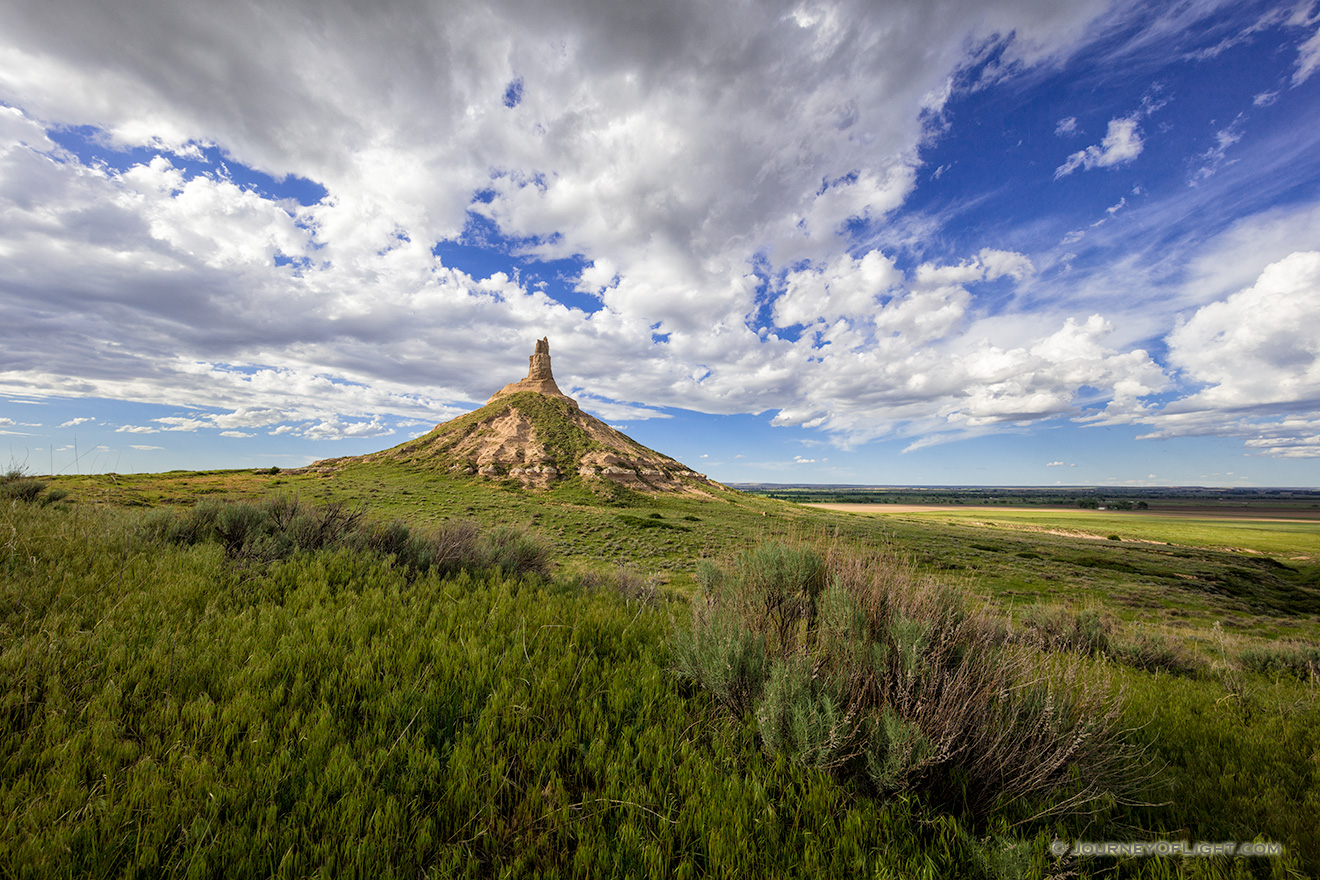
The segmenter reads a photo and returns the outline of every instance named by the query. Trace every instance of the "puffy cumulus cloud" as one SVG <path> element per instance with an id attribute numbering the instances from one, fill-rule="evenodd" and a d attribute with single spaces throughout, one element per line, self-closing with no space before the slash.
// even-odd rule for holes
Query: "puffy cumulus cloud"
<path id="1" fill-rule="evenodd" d="M 1079 169 L 1105 168 L 1133 161 L 1141 154 L 1144 145 L 1136 116 L 1109 120 L 1106 137 L 1097 145 L 1093 145 L 1072 154 L 1055 170 L 1055 179 L 1071 174 Z"/>
<path id="2" fill-rule="evenodd" d="M 311 440 L 324 440 L 354 438 L 365 438 L 385 436 L 394 433 L 394 429 L 384 424 L 378 416 L 370 420 L 348 421 L 342 420 L 337 417 L 332 417 L 320 421 L 303 429 L 300 433 Z"/>
<path id="3" fill-rule="evenodd" d="M 132 166 L 114 179 L 120 191 L 119 200 L 144 222 L 152 239 L 167 246 L 177 258 L 213 269 L 246 269 L 272 263 L 277 253 L 288 258 L 306 257 L 312 245 L 308 229 L 298 226 L 296 215 L 285 206 L 240 187 L 221 175 L 188 178 L 165 157 L 159 154 L 146 163 Z"/>
<path id="4" fill-rule="evenodd" d="M 1199 308 L 1167 337 L 1170 364 L 1178 368 L 1188 392 L 1155 411 L 1140 413 L 1132 420 L 1153 426 L 1149 439 L 1193 435 L 1239 436 L 1249 451 L 1283 457 L 1320 457 L 1320 344 L 1312 329 L 1320 323 L 1320 251 L 1296 252 L 1267 266 L 1251 286 Z"/>
<path id="5" fill-rule="evenodd" d="M 936 334 L 917 327 L 876 346 L 855 329 L 835 325 L 824 336 L 826 344 L 814 348 L 797 342 L 802 386 L 812 390 L 799 405 L 780 409 L 774 423 L 824 428 L 846 445 L 883 436 L 921 436 L 909 449 L 1010 425 L 1044 419 L 1069 418 L 1084 421 L 1107 421 L 1146 411 L 1145 398 L 1168 387 L 1168 378 L 1145 350 L 1120 351 L 1104 344 L 1114 328 L 1098 314 L 1080 322 L 1069 317 L 1057 330 L 1029 344 L 1007 346 L 995 342 L 995 322 L 969 320 L 956 308 Z M 911 293 L 912 297 L 935 296 L 945 289 Z"/>
<path id="6" fill-rule="evenodd" d="M 981 250 L 976 258 L 964 261 L 956 265 L 938 266 L 932 263 L 925 263 L 918 267 L 915 280 L 918 285 L 938 286 L 944 284 L 963 284 L 977 281 L 992 280 L 1007 276 L 1020 281 L 1034 273 L 1034 268 L 1029 258 L 1021 253 L 986 248 Z"/>
<path id="7" fill-rule="evenodd" d="M 1207 386 L 1183 402 L 1183 407 L 1200 406 L 1215 410 L 1236 410 L 1268 407 L 1275 404 L 1320 406 L 1320 339 L 1314 331 L 1320 324 L 1320 252 L 1297 252 L 1266 267 L 1254 285 L 1201 308 L 1168 336 L 1170 363 L 1182 369 L 1190 381 Z"/>
<path id="8" fill-rule="evenodd" d="M 786 291 L 776 302 L 774 308 L 775 323 L 782 327 L 832 320 L 841 317 L 868 317 L 878 308 L 878 299 L 903 281 L 902 273 L 895 268 L 893 261 L 876 249 L 859 258 L 851 258 L 846 253 L 830 261 L 822 270 L 804 269 L 788 273 L 786 280 Z"/>
<path id="9" fill-rule="evenodd" d="M 946 416 L 951 422 L 977 427 L 998 423 L 1026 421 L 1077 414 L 1078 404 L 1105 402 L 1103 409 L 1081 417 L 1087 420 L 1107 420 L 1143 408 L 1142 399 L 1167 387 L 1167 376 L 1144 350 L 1121 352 L 1104 346 L 1102 340 L 1114 330 L 1111 324 L 1099 315 L 1092 315 L 1083 323 L 1069 317 L 1059 330 L 1028 348 L 1001 349 L 987 344 L 967 354 L 963 360 L 969 389 L 964 398 L 949 406 Z M 1084 388 L 1094 389 L 1095 399 L 1089 401 L 1080 396 Z"/>

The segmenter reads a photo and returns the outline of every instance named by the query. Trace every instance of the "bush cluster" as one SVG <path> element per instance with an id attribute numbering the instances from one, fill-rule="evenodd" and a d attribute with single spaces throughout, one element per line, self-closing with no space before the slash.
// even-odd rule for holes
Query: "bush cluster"
<path id="1" fill-rule="evenodd" d="M 1246 670 L 1271 675 L 1290 675 L 1305 681 L 1320 681 L 1320 646 L 1311 643 L 1286 641 L 1271 645 L 1257 645 L 1246 648 L 1239 655 L 1239 665 Z"/>
<path id="2" fill-rule="evenodd" d="M 497 570 L 507 575 L 549 574 L 551 563 L 549 548 L 533 535 L 514 527 L 502 526 L 483 531 L 469 521 L 448 522 L 428 529 L 416 529 L 396 520 L 385 523 L 367 520 L 362 510 L 335 503 L 320 505 L 306 504 L 295 498 L 278 497 L 256 502 L 206 500 L 181 513 L 167 510 L 156 511 L 143 519 L 141 528 L 146 538 L 177 544 L 217 543 L 230 559 L 266 563 L 287 558 L 299 552 L 340 549 L 373 551 L 394 558 L 395 563 L 416 574 L 434 570 L 442 576 L 464 570 L 475 571 Z"/>
<path id="3" fill-rule="evenodd" d="M 1181 643 L 1173 641 L 1158 633 L 1145 632 L 1139 634 L 1132 640 L 1116 642 L 1110 654 L 1112 658 L 1131 667 L 1149 672 L 1162 672 L 1187 677 L 1196 677 L 1207 671 L 1207 663 Z"/>
<path id="4" fill-rule="evenodd" d="M 1020 619 L 1020 628 L 1009 633 L 1008 640 L 1043 651 L 1067 652 L 1087 656 L 1102 656 L 1134 668 L 1149 672 L 1161 672 L 1188 677 L 1195 677 L 1205 672 L 1207 663 L 1184 646 L 1156 632 L 1142 632 L 1130 639 L 1115 638 L 1113 621 L 1092 608 L 1071 612 L 1064 608 L 1034 605 Z"/>
<path id="5" fill-rule="evenodd" d="M 1081 659 L 1052 656 L 1004 641 L 1002 624 L 972 609 L 960 589 L 919 575 L 897 560 L 879 554 L 866 557 L 768 543 L 742 554 L 726 567 L 704 564 L 698 575 L 705 594 L 695 602 L 692 627 L 675 632 L 675 662 L 678 673 L 705 686 L 731 713 L 753 715 L 764 749 L 857 782 L 875 794 L 920 790 L 932 800 L 982 819 L 1009 806 L 1026 817 L 1063 812 L 1131 795 L 1147 771 L 1137 748 L 1128 744 L 1121 722 L 1122 696 L 1088 674 Z"/>
<path id="6" fill-rule="evenodd" d="M 43 495 L 47 487 L 46 483 L 29 475 L 22 468 L 12 468 L 0 476 L 0 499 L 28 503 L 50 504 L 63 499 L 68 495 L 66 490 L 56 488 Z"/>
<path id="7" fill-rule="evenodd" d="M 1034 604 L 1023 616 L 1021 622 L 1022 630 L 1016 637 L 1018 641 L 1041 650 L 1054 651 L 1065 651 L 1087 655 L 1105 654 L 1111 648 L 1112 622 L 1094 609 L 1086 609 L 1072 613 L 1062 608 Z"/>

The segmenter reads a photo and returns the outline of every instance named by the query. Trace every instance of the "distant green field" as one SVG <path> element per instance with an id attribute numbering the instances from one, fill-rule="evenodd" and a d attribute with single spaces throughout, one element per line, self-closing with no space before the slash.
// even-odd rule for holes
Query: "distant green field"
<path id="1" fill-rule="evenodd" d="M 1320 559 L 1320 521 L 1294 522 L 1277 519 L 1215 517 L 1169 516 L 1156 513 L 1096 511 L 1066 508 L 1021 508 L 963 509 L 947 506 L 933 506 L 923 512 L 888 504 L 874 504 L 864 510 L 853 508 L 856 513 L 911 518 L 915 521 L 932 520 L 989 526 L 1024 531 L 1066 530 L 1090 534 L 1101 539 L 1116 535 L 1122 540 L 1147 541 L 1231 550 L 1247 550 L 1287 559 L 1303 557 L 1307 560 Z"/>

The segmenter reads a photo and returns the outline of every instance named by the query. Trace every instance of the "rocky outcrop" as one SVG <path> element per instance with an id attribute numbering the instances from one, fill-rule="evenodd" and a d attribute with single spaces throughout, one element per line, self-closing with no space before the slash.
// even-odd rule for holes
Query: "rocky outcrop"
<path id="1" fill-rule="evenodd" d="M 524 391 L 531 391 L 567 401 L 576 409 L 578 405 L 576 401 L 561 392 L 553 378 L 549 349 L 548 338 L 542 338 L 536 342 L 534 352 L 529 358 L 529 368 L 527 377 L 517 382 L 508 384 L 489 398 L 488 404 L 495 402 L 499 398 Z"/>

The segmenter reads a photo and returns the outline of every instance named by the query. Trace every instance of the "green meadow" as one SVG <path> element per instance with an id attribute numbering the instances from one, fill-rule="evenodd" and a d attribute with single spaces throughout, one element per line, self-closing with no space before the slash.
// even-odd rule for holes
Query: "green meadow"
<path id="1" fill-rule="evenodd" d="M 706 496 L 646 496 L 570 482 L 541 492 L 381 462 L 321 472 L 233 471 L 39 478 L 10 473 L 0 485 L 0 867 L 2 876 L 375 877 L 1310 877 L 1320 873 L 1320 525 L 1056 509 L 848 514 L 716 487 Z M 1204 853 L 1131 856 L 1073 854 L 1077 842 L 1205 847 Z M 1269 854 L 1226 854 L 1224 843 L 1254 845 Z"/>
<path id="2" fill-rule="evenodd" d="M 1283 518 L 1256 518 L 1249 510 L 1240 515 L 1196 516 L 1197 510 L 1149 513 L 1121 511 L 1101 512 L 1068 508 L 987 509 L 977 510 L 934 508 L 927 512 L 901 514 L 918 522 L 933 520 L 1028 532 L 1067 530 L 1105 539 L 1114 534 L 1122 540 L 1223 549 L 1232 552 L 1258 553 L 1301 562 L 1320 560 L 1320 517 L 1296 521 Z M 895 516 L 886 512 L 887 505 L 875 505 L 871 512 L 878 515 Z"/>

